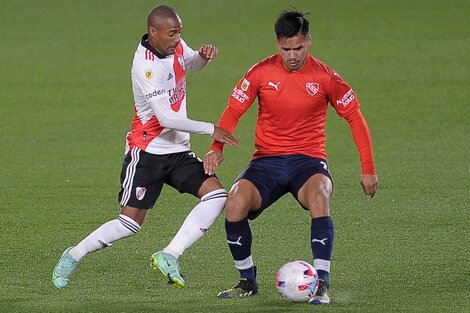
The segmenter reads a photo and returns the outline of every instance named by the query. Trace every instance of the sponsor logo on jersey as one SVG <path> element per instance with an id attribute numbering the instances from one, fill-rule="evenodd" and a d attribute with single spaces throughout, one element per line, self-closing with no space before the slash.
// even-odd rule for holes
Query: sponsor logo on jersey
<path id="1" fill-rule="evenodd" d="M 147 70 L 146 72 L 145 70 L 145 77 L 149 80 L 151 80 L 153 77 L 153 72 L 151 70 Z"/>
<path id="2" fill-rule="evenodd" d="M 244 79 L 241 85 L 241 90 L 243 91 L 247 91 L 250 84 L 250 82 L 246 79 Z"/>
<path id="3" fill-rule="evenodd" d="M 140 202 L 144 197 L 146 192 L 146 188 L 142 187 L 136 187 L 136 197 Z"/>
<path id="4" fill-rule="evenodd" d="M 242 90 L 235 88 L 234 89 L 231 96 L 236 100 L 241 103 L 243 103 L 250 98 L 245 94 Z"/>
<path id="5" fill-rule="evenodd" d="M 167 80 L 171 80 L 173 77 L 172 73 L 169 73 Z"/>
<path id="6" fill-rule="evenodd" d="M 351 103 L 355 98 L 355 96 L 352 89 L 351 89 L 345 93 L 341 99 L 336 101 L 337 103 L 337 105 L 341 105 L 344 107 L 345 107 Z"/>
<path id="7" fill-rule="evenodd" d="M 176 86 L 168 91 L 169 95 L 169 99 L 172 109 L 177 112 L 179 109 L 178 101 L 181 105 L 180 100 L 184 99 L 186 87 L 186 81 L 184 76 L 181 81 L 176 84 Z"/>
<path id="8" fill-rule="evenodd" d="M 163 89 L 159 89 L 161 90 L 155 90 L 151 93 L 145 95 L 145 98 L 148 100 L 152 98 L 153 97 L 155 97 L 166 93 L 167 92 Z"/>
<path id="9" fill-rule="evenodd" d="M 306 89 L 308 93 L 312 96 L 313 96 L 319 91 L 319 87 L 320 87 L 318 83 L 307 82 L 306 85 Z"/>

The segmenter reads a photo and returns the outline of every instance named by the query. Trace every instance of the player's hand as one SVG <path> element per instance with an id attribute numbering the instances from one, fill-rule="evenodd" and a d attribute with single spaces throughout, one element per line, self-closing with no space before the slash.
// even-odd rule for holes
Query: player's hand
<path id="1" fill-rule="evenodd" d="M 361 178 L 361 182 L 360 182 L 363 189 L 365 195 L 370 196 L 372 199 L 375 195 L 378 187 L 378 180 L 377 175 L 369 174 L 362 174 Z"/>
<path id="2" fill-rule="evenodd" d="M 203 44 L 199 50 L 199 54 L 202 58 L 204 60 L 207 62 L 212 60 L 215 59 L 219 49 L 211 44 Z"/>
<path id="3" fill-rule="evenodd" d="M 212 135 L 213 138 L 218 141 L 224 143 L 228 144 L 232 146 L 239 146 L 239 142 L 236 138 L 231 135 L 224 129 L 214 126 L 214 132 Z"/>
<path id="4" fill-rule="evenodd" d="M 224 159 L 222 154 L 220 151 L 210 150 L 209 150 L 204 157 L 204 162 L 203 162 L 205 173 L 208 175 L 214 175 L 217 167 L 222 163 Z"/>

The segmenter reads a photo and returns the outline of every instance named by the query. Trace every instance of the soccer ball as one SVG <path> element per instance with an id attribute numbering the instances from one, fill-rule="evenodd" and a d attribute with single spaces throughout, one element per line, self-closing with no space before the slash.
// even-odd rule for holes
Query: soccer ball
<path id="1" fill-rule="evenodd" d="M 317 272 L 312 265 L 304 261 L 299 260 L 287 263 L 280 268 L 276 276 L 276 286 L 278 291 L 282 296 L 285 299 L 290 302 L 306 302 L 313 296 L 314 296 L 318 288 L 319 280 Z"/>

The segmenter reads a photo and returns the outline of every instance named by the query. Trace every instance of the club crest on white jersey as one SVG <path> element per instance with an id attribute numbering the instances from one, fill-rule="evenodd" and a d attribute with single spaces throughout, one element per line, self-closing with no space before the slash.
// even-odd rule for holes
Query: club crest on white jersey
<path id="1" fill-rule="evenodd" d="M 183 56 L 179 56 L 178 59 L 178 61 L 182 69 L 185 70 L 185 65 L 184 58 Z"/>

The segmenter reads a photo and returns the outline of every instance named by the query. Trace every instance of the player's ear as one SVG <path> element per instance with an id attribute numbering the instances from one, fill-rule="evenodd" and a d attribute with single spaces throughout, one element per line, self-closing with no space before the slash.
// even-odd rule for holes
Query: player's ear
<path id="1" fill-rule="evenodd" d="M 307 34 L 306 37 L 307 45 L 307 49 L 309 49 L 312 43 L 312 38 L 310 34 Z"/>
<path id="2" fill-rule="evenodd" d="M 307 34 L 307 38 L 306 38 L 308 42 L 308 47 L 310 47 L 312 43 L 312 36 L 309 34 Z"/>
<path id="3" fill-rule="evenodd" d="M 279 51 L 280 47 L 280 39 L 279 38 L 275 36 L 275 41 L 276 47 Z"/>
<path id="4" fill-rule="evenodd" d="M 151 26 L 149 26 L 148 29 L 149 36 L 154 37 L 158 36 L 157 35 L 157 29 L 155 27 Z"/>

